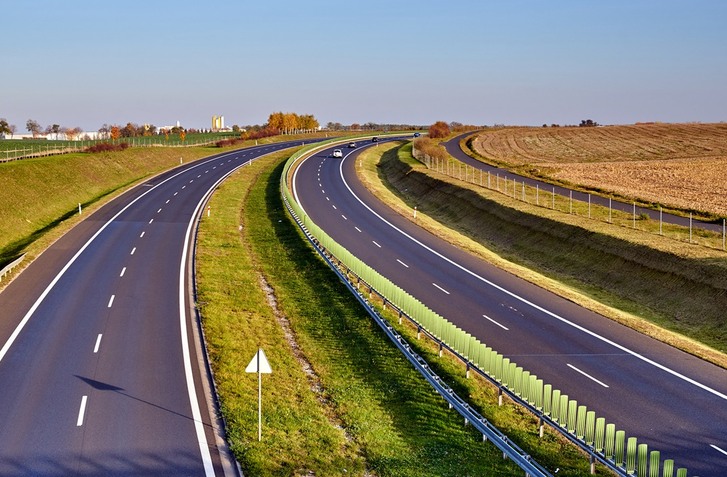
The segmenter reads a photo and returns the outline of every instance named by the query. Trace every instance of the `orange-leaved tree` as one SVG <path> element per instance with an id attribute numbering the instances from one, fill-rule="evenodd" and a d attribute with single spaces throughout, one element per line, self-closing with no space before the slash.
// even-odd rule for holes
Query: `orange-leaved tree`
<path id="1" fill-rule="evenodd" d="M 446 122 L 442 121 L 438 121 L 429 127 L 429 138 L 442 138 L 446 137 L 450 134 L 450 130 L 449 126 Z"/>

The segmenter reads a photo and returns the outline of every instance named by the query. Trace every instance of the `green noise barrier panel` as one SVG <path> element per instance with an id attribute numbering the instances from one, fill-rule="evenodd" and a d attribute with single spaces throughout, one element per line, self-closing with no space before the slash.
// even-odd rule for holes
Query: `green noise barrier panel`
<path id="1" fill-rule="evenodd" d="M 660 451 L 651 451 L 650 455 L 649 472 L 649 477 L 659 477 L 660 455 Z"/>
<path id="2" fill-rule="evenodd" d="M 612 464 L 618 472 L 627 474 L 647 477 L 659 477 L 660 455 L 657 451 L 648 452 L 646 444 L 638 445 L 636 438 L 626 436 L 624 431 L 616 431 L 615 425 L 606 422 L 568 396 L 493 349 L 428 308 L 420 301 L 356 257 L 333 239 L 307 217 L 300 205 L 296 203 L 289 187 L 292 167 L 311 150 L 315 149 L 321 145 L 306 148 L 292 156 L 286 163 L 281 181 L 281 191 L 291 211 L 313 242 L 317 242 L 327 254 L 342 267 L 354 274 L 361 292 L 370 290 L 385 299 L 383 303 L 392 305 L 432 337 L 455 352 L 468 366 L 472 366 L 497 384 L 507 389 L 515 399 L 526 405 L 581 444 L 610 468 Z M 662 477 L 674 477 L 674 461 L 664 460 Z M 679 469 L 675 477 L 687 477 L 686 469 Z"/>
<path id="3" fill-rule="evenodd" d="M 629 475 L 633 474 L 636 470 L 637 450 L 637 439 L 633 437 L 629 437 L 627 440 L 626 459 L 626 470 Z"/>

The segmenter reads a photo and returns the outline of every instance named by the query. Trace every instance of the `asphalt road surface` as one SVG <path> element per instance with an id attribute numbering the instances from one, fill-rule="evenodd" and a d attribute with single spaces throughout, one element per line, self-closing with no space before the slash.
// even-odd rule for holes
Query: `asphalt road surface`
<path id="1" fill-rule="evenodd" d="M 211 392 L 210 378 L 201 346 L 191 290 L 191 268 L 195 227 L 207 196 L 221 178 L 253 158 L 294 144 L 282 143 L 229 152 L 184 165 L 137 186 L 89 216 L 49 248 L 0 293 L 0 476 L 128 476 L 191 476 L 236 475 L 236 468 L 225 447 Z"/>
<path id="2" fill-rule="evenodd" d="M 449 320 L 582 404 L 651 448 L 661 451 L 661 459 L 674 459 L 677 467 L 687 467 L 691 476 L 718 477 L 727 475 L 727 371 L 642 335 L 572 303 L 465 253 L 395 213 L 370 194 L 355 177 L 354 160 L 360 149 L 344 149 L 344 159 L 331 158 L 332 149 L 322 150 L 303 163 L 295 175 L 294 190 L 303 208 L 313 221 L 325 229 L 337 242 Z"/>

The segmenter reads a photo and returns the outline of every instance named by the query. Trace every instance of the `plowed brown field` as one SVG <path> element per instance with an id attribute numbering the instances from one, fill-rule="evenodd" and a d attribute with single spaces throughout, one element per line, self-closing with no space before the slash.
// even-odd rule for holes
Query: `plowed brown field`
<path id="1" fill-rule="evenodd" d="M 629 198 L 662 204 L 673 208 L 702 211 L 712 215 L 727 216 L 727 123 L 713 124 L 657 124 L 579 128 L 515 128 L 490 131 L 479 134 L 472 143 L 474 150 L 485 158 L 508 164 L 512 168 L 537 169 L 556 180 L 563 180 L 589 188 L 609 191 Z"/>

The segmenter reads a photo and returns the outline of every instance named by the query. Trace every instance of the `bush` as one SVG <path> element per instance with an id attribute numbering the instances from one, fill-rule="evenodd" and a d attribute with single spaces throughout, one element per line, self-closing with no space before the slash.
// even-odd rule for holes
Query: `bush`
<path id="1" fill-rule="evenodd" d="M 436 159 L 442 161 L 447 160 L 448 154 L 444 147 L 427 137 L 421 137 L 414 140 L 413 145 L 415 152 L 415 157 L 417 156 L 421 157 L 420 154 L 428 157 L 431 159 Z"/>
<path id="2" fill-rule="evenodd" d="M 129 147 L 129 143 L 125 142 L 122 142 L 118 144 L 113 144 L 106 142 L 101 142 L 87 148 L 84 152 L 92 153 L 122 151 Z"/>
<path id="3" fill-rule="evenodd" d="M 429 138 L 443 138 L 447 137 L 450 133 L 450 129 L 447 123 L 442 121 L 438 121 L 429 128 Z"/>

